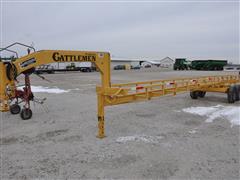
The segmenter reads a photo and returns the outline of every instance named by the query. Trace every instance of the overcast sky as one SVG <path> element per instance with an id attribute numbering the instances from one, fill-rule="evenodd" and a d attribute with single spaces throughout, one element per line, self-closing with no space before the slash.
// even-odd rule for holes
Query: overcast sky
<path id="1" fill-rule="evenodd" d="M 168 56 L 173 58 L 178 57 L 186 57 L 190 59 L 199 58 L 212 59 L 210 58 L 227 59 L 235 63 L 239 63 L 239 3 L 235 2 L 229 3 L 224 2 L 218 3 L 185 3 L 141 3 L 137 2 L 127 3 L 62 3 L 30 3 L 11 3 L 4 1 L 2 5 L 1 23 L 2 27 L 2 45 L 5 46 L 16 41 L 30 44 L 34 41 L 34 45 L 38 50 L 45 49 L 91 50 L 102 51 L 107 51 L 116 57 L 131 57 L 135 58 L 139 57 L 162 58 Z"/>

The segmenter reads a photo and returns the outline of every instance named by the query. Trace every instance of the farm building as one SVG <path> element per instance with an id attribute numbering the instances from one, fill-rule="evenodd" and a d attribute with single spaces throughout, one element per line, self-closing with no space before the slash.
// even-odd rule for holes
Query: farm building
<path id="1" fill-rule="evenodd" d="M 131 65 L 132 63 L 136 64 L 135 63 L 141 64 L 140 63 L 141 60 L 136 58 L 125 58 L 111 57 L 111 68 L 115 67 L 113 66 L 122 65 Z"/>
<path id="2" fill-rule="evenodd" d="M 161 60 L 160 61 L 160 66 L 163 67 L 172 68 L 174 63 L 174 60 L 169 57 L 166 57 Z"/>
<path id="3" fill-rule="evenodd" d="M 240 64 L 230 64 L 226 65 L 223 67 L 224 71 L 240 71 Z"/>
<path id="4" fill-rule="evenodd" d="M 145 58 L 122 58 L 112 57 L 111 60 L 111 66 L 113 67 L 117 65 L 134 64 L 138 64 L 143 66 L 148 64 L 151 65 L 159 66 L 164 67 L 172 67 L 174 63 L 174 60 L 168 57 L 166 57 L 162 59 Z"/>

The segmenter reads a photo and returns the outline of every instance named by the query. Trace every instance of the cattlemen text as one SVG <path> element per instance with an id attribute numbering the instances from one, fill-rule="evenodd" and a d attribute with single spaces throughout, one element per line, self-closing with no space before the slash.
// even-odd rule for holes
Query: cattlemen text
<path id="1" fill-rule="evenodd" d="M 59 62 L 63 62 L 74 61 L 72 62 L 79 61 L 86 61 L 95 62 L 96 60 L 96 56 L 92 54 L 82 55 L 71 55 L 61 54 L 58 52 L 54 52 L 52 57 L 54 61 Z"/>

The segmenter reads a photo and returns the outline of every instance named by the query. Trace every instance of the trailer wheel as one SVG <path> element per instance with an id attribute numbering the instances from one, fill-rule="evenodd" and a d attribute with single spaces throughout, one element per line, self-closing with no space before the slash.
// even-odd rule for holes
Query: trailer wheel
<path id="1" fill-rule="evenodd" d="M 240 85 L 235 85 L 236 87 L 236 92 L 235 90 L 236 96 L 236 101 L 239 101 L 240 99 Z"/>
<path id="2" fill-rule="evenodd" d="M 32 113 L 31 109 L 27 108 L 23 108 L 25 109 L 22 109 L 20 116 L 21 116 L 22 120 L 27 120 L 31 118 L 32 117 Z"/>
<path id="3" fill-rule="evenodd" d="M 11 114 L 19 114 L 21 110 L 21 108 L 18 104 L 14 104 L 10 106 L 10 110 Z"/>
<path id="4" fill-rule="evenodd" d="M 193 99 L 197 99 L 199 95 L 198 91 L 191 91 L 190 93 L 190 97 Z"/>
<path id="5" fill-rule="evenodd" d="M 237 91 L 236 86 L 230 86 L 227 92 L 227 95 L 228 103 L 234 103 L 236 101 L 237 97 L 236 98 Z"/>
<path id="6" fill-rule="evenodd" d="M 198 95 L 200 98 L 204 98 L 206 94 L 206 92 L 204 91 L 199 91 Z"/>

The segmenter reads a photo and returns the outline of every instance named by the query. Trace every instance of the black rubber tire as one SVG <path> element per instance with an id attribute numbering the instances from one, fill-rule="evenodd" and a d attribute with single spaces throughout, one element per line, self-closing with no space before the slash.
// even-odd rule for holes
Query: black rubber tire
<path id="1" fill-rule="evenodd" d="M 240 85 L 235 85 L 236 91 L 235 90 L 236 96 L 236 101 L 239 101 L 240 99 Z"/>
<path id="2" fill-rule="evenodd" d="M 193 99 L 197 99 L 198 97 L 199 92 L 197 91 L 191 91 L 190 93 L 190 97 Z"/>
<path id="3" fill-rule="evenodd" d="M 22 120 L 26 120 L 31 119 L 32 115 L 32 113 L 31 109 L 27 108 L 23 108 L 25 109 L 22 109 L 20 116 L 21 116 Z"/>
<path id="4" fill-rule="evenodd" d="M 18 104 L 14 104 L 10 106 L 10 110 L 11 114 L 19 114 L 21 110 L 21 108 Z"/>
<path id="5" fill-rule="evenodd" d="M 236 90 L 237 92 L 236 86 L 230 86 L 227 92 L 227 95 L 228 103 L 234 103 L 236 100 Z"/>
<path id="6" fill-rule="evenodd" d="M 204 91 L 200 91 L 199 90 L 198 95 L 200 98 L 204 98 L 206 94 L 206 92 Z"/>

